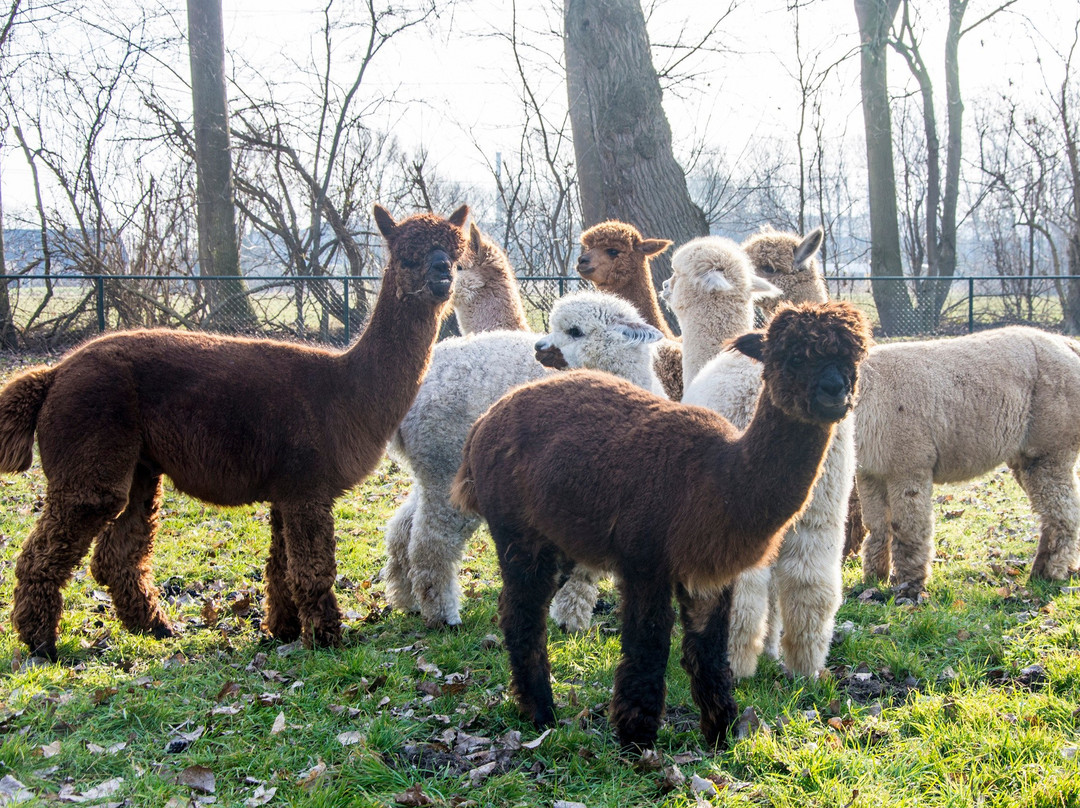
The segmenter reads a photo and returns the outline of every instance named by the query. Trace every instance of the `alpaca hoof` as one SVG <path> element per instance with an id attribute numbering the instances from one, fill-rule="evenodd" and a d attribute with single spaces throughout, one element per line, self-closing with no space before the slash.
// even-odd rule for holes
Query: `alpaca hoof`
<path id="1" fill-rule="evenodd" d="M 152 627 L 148 633 L 156 640 L 162 640 L 174 637 L 176 635 L 171 625 L 165 621 Z"/>
<path id="2" fill-rule="evenodd" d="M 534 724 L 538 729 L 553 726 L 557 723 L 557 719 L 554 710 L 553 706 L 545 706 L 536 708 L 533 712 L 532 719 Z"/>
<path id="3" fill-rule="evenodd" d="M 55 639 L 42 642 L 35 646 L 29 645 L 31 652 L 31 657 L 40 657 L 46 659 L 50 662 L 55 663 L 59 661 L 59 657 Z"/>
<path id="4" fill-rule="evenodd" d="M 462 625 L 462 621 L 459 615 L 452 615 L 446 618 L 439 616 L 437 617 L 425 618 L 425 624 L 428 628 L 433 630 L 444 629 L 452 630 L 459 629 Z"/>
<path id="5" fill-rule="evenodd" d="M 340 624 L 335 626 L 320 628 L 315 628 L 309 633 L 304 631 L 303 643 L 306 648 L 329 648 L 340 647 L 342 641 Z"/>

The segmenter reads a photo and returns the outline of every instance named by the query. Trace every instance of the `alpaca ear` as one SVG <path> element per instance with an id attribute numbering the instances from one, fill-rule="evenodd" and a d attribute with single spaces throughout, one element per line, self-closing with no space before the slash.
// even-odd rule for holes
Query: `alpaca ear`
<path id="1" fill-rule="evenodd" d="M 733 284 L 725 277 L 723 273 L 717 270 L 710 270 L 702 276 L 700 280 L 703 287 L 706 292 L 727 292 L 734 289 Z"/>
<path id="2" fill-rule="evenodd" d="M 783 296 L 782 290 L 765 279 L 753 274 L 751 277 L 751 293 L 753 298 L 760 299 L 777 298 Z"/>
<path id="3" fill-rule="evenodd" d="M 390 237 L 396 229 L 397 225 L 390 213 L 385 208 L 378 204 L 374 204 L 374 218 L 381 234 L 386 238 Z"/>
<path id="4" fill-rule="evenodd" d="M 612 324 L 609 329 L 624 337 L 628 344 L 649 344 L 663 339 L 663 334 L 656 328 L 646 323 L 621 321 Z"/>
<path id="5" fill-rule="evenodd" d="M 480 251 L 481 245 L 481 234 L 475 223 L 470 223 L 470 233 L 469 246 L 471 251 L 475 253 Z"/>
<path id="6" fill-rule="evenodd" d="M 464 224 L 468 217 L 469 213 L 469 209 L 468 205 L 463 205 L 452 213 L 449 218 L 450 223 L 459 228 L 463 228 Z"/>
<path id="7" fill-rule="evenodd" d="M 663 252 L 671 246 L 673 242 L 665 239 L 643 239 L 635 248 L 636 251 L 642 253 L 647 256 L 654 256 Z"/>
<path id="8" fill-rule="evenodd" d="M 765 344 L 765 336 L 763 332 L 755 331 L 743 335 L 733 340 L 729 344 L 729 350 L 733 350 L 738 352 L 760 362 L 763 361 L 763 357 Z"/>
<path id="9" fill-rule="evenodd" d="M 820 226 L 808 234 L 795 249 L 793 259 L 795 267 L 802 269 L 818 251 L 823 243 L 824 235 L 824 231 Z"/>

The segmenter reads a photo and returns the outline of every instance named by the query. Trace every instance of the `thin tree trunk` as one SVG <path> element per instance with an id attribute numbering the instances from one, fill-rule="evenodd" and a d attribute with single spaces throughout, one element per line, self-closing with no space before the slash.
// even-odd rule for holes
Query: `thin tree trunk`
<path id="1" fill-rule="evenodd" d="M 254 326 L 255 316 L 240 279 L 239 252 L 236 229 L 224 64 L 222 9 L 220 0 L 188 0 L 189 48 L 193 104 L 197 181 L 197 209 L 200 274 L 207 276 L 237 276 L 237 280 L 215 281 L 207 283 L 207 296 L 210 302 L 209 326 L 226 330 L 243 330 Z"/>
<path id="2" fill-rule="evenodd" d="M 867 152 L 871 243 L 870 257 L 872 290 L 882 329 L 888 336 L 909 333 L 914 325 L 914 311 L 906 288 L 901 282 L 880 280 L 887 276 L 902 276 L 903 272 L 896 200 L 896 183 L 892 150 L 891 117 L 888 101 L 886 47 L 889 28 L 899 8 L 900 0 L 855 0 L 855 9 L 861 35 L 861 89 Z"/>
<path id="3" fill-rule="evenodd" d="M 607 219 L 618 219 L 636 226 L 646 238 L 669 238 L 677 245 L 708 233 L 708 225 L 702 210 L 690 200 L 684 172 L 673 156 L 671 131 L 662 106 L 662 91 L 652 60 L 643 12 L 638 0 L 564 0 L 565 47 L 568 94 L 583 219 L 586 227 Z M 658 286 L 671 274 L 670 251 L 650 261 L 654 285 Z"/>
<path id="4" fill-rule="evenodd" d="M 4 242 L 4 223 L 2 194 L 0 194 L 0 348 L 10 350 L 17 347 L 17 336 L 14 326 L 8 291 L 8 285 L 6 279 L 6 260 Z"/>

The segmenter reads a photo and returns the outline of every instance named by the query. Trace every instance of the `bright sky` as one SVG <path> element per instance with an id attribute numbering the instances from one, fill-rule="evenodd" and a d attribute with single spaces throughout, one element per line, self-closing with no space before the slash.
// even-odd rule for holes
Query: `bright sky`
<path id="1" fill-rule="evenodd" d="M 426 147 L 432 164 L 445 176 L 465 183 L 487 178 L 483 162 L 501 151 L 508 156 L 517 148 L 520 116 L 518 101 L 519 84 L 508 44 L 494 33 L 510 31 L 511 9 L 506 0 L 462 0 L 443 4 L 442 16 L 427 28 L 408 31 L 380 53 L 366 84 L 397 93 L 393 127 L 406 148 Z M 736 160 L 751 137 L 792 138 L 798 112 L 793 19 L 786 0 L 740 0 L 740 5 L 722 25 L 718 41 L 727 52 L 698 56 L 691 65 L 699 80 L 665 93 L 665 106 L 673 131 L 677 155 L 683 156 L 695 142 L 704 141 Z M 1032 95 L 1041 85 L 1032 43 L 1013 10 L 1038 17 L 1039 29 L 1060 48 L 1066 47 L 1077 0 L 1018 0 L 1013 9 L 965 38 L 960 62 L 968 111 L 977 96 L 991 90 Z M 321 4 L 306 0 L 224 0 L 226 50 L 261 66 L 265 74 L 287 83 L 290 78 L 289 56 L 300 59 L 320 46 Z M 559 109 L 565 106 L 565 84 L 554 60 L 561 58 L 561 4 L 522 2 L 518 12 L 521 40 L 552 56 L 535 77 L 537 88 Z M 822 50 L 821 64 L 831 63 L 857 47 L 857 29 L 852 0 L 817 0 L 802 12 L 804 50 Z M 830 134 L 858 146 L 852 158 L 862 160 L 857 57 L 839 68 L 829 85 Z M 692 36 L 710 26 L 721 4 L 697 0 L 657 0 L 649 24 L 653 43 L 671 42 L 682 29 Z M 10 144 L 2 153 L 3 198 L 8 210 L 29 200 L 29 172 Z M 934 70 L 940 69 L 944 19 L 934 19 L 924 54 Z M 971 23 L 999 4 L 1000 0 L 972 0 L 967 18 Z M 334 59 L 347 63 L 353 45 L 344 43 L 334 49 Z M 889 55 L 898 83 L 906 77 L 899 57 Z M 543 54 L 533 51 L 533 64 L 544 65 Z M 185 20 L 182 4 L 175 13 L 182 24 Z M 187 63 L 174 66 L 186 76 Z"/>

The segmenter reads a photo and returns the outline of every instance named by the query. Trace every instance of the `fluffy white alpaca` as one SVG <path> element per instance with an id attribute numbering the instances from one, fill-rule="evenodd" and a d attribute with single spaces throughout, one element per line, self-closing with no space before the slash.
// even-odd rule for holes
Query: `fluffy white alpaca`
<path id="1" fill-rule="evenodd" d="M 851 417 L 839 423 L 809 505 L 785 537 L 775 565 L 742 573 L 734 584 L 729 640 L 729 660 L 735 677 L 752 676 L 762 650 L 778 657 L 782 647 L 784 664 L 793 672 L 811 676 L 822 670 L 832 637 L 835 614 L 842 600 L 841 561 L 847 504 L 854 477 L 854 441 Z M 745 290 L 764 285 L 777 297 L 782 291 L 752 274 L 757 269 L 741 247 L 725 239 L 710 238 L 692 241 L 675 253 L 667 300 L 680 319 L 684 343 L 684 377 L 690 380 L 682 401 L 716 410 L 742 429 L 751 421 L 762 385 L 760 366 L 739 354 L 720 351 L 725 341 L 749 329 L 753 303 Z M 782 256 L 793 266 L 797 256 L 816 273 L 813 255 L 799 255 L 799 246 L 807 241 L 775 232 L 777 243 L 763 252 L 770 255 L 771 278 L 792 274 L 790 265 L 786 274 Z M 820 290 L 823 303 L 824 284 L 800 283 L 801 290 Z"/>
<path id="2" fill-rule="evenodd" d="M 390 604 L 405 611 L 419 611 L 429 626 L 461 623 L 458 568 L 465 543 L 480 522 L 478 518 L 460 512 L 449 503 L 450 486 L 459 465 L 464 441 L 473 422 L 512 387 L 536 379 L 548 372 L 537 362 L 533 351 L 558 346 L 570 367 L 586 367 L 613 373 L 658 390 L 649 344 L 662 338 L 660 331 L 648 325 L 629 303 L 606 293 L 580 292 L 558 299 L 551 313 L 552 333 L 539 339 L 529 332 L 499 331 L 447 340 L 436 346 L 428 373 L 411 408 L 387 448 L 393 458 L 410 469 L 414 480 L 410 494 L 386 526 L 387 563 L 383 572 Z M 572 631 L 586 628 L 596 594 L 594 574 L 576 569 L 559 597 L 561 623 Z"/>

